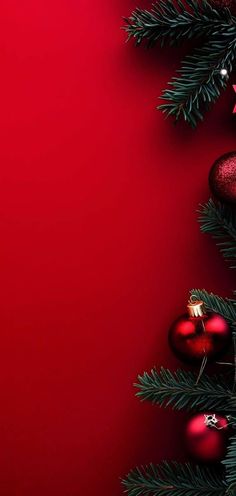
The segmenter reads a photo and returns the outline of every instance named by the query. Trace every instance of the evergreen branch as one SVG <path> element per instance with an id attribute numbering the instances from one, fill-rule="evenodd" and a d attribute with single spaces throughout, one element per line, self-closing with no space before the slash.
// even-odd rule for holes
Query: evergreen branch
<path id="1" fill-rule="evenodd" d="M 201 206 L 199 221 L 201 224 L 201 231 L 204 233 L 208 233 L 217 240 L 217 246 L 219 246 L 221 252 L 226 260 L 233 264 L 230 268 L 236 268 L 236 224 L 235 213 L 231 207 L 219 203 L 215 204 L 211 198 L 207 203 Z"/>
<path id="2" fill-rule="evenodd" d="M 140 390 L 136 394 L 142 401 L 147 400 L 159 405 L 167 407 L 170 406 L 174 409 L 180 410 L 183 409 L 192 409 L 196 411 L 202 409 L 212 411 L 221 411 L 233 413 L 236 408 L 236 397 L 232 397 L 232 389 L 227 383 L 223 376 L 214 376 L 202 375 L 200 381 L 196 385 L 197 375 L 191 372 L 180 369 L 173 373 L 167 369 L 162 367 L 158 373 L 156 369 L 152 369 L 150 375 L 146 372 L 142 375 L 138 376 L 139 383 L 134 385 Z"/>
<path id="3" fill-rule="evenodd" d="M 228 448 L 227 454 L 224 461 L 222 463 L 225 465 L 226 469 L 226 480 L 229 485 L 229 487 L 227 493 L 229 495 L 235 496 L 236 492 L 236 435 L 230 439 L 230 444 Z"/>
<path id="4" fill-rule="evenodd" d="M 164 91 L 161 98 L 166 101 L 158 107 L 168 116 L 174 116 L 176 121 L 182 118 L 193 127 L 196 127 L 198 121 L 203 119 L 203 109 L 207 110 L 211 104 L 216 102 L 222 90 L 226 88 L 229 75 L 232 71 L 236 56 L 236 24 L 234 23 L 222 32 L 211 37 L 202 47 L 195 49 L 194 53 L 185 57 L 180 70 L 180 76 L 172 78 L 169 84 L 171 88 Z M 222 76 L 221 69 L 226 69 L 228 76 Z"/>
<path id="5" fill-rule="evenodd" d="M 222 474 L 218 468 L 208 468 L 201 466 L 193 466 L 187 463 L 183 464 L 172 462 L 170 463 L 164 462 L 160 465 L 154 466 L 153 464 L 131 471 L 122 482 L 125 488 L 125 492 L 130 496 L 219 496 L 224 496 L 226 491 L 226 484 Z"/>
<path id="6" fill-rule="evenodd" d="M 218 296 L 212 293 L 209 293 L 205 290 L 196 289 L 192 289 L 190 292 L 191 295 L 195 295 L 199 300 L 203 300 L 207 309 L 207 310 L 218 313 L 225 318 L 231 327 L 232 331 L 236 334 L 236 301 L 232 299 L 224 298 Z"/>
<path id="7" fill-rule="evenodd" d="M 138 8 L 134 10 L 129 18 L 125 18 L 126 25 L 124 28 L 128 34 L 128 39 L 134 37 L 137 45 L 140 45 L 145 38 L 149 47 L 160 41 L 162 47 L 166 42 L 172 45 L 183 39 L 197 38 L 206 34 L 207 36 L 212 35 L 228 27 L 228 25 L 233 23 L 234 19 L 229 9 L 225 8 L 221 5 L 214 5 L 206 0 L 201 1 L 187 0 L 185 3 L 180 0 L 174 4 L 173 0 L 161 0 L 155 3 L 150 11 Z"/>

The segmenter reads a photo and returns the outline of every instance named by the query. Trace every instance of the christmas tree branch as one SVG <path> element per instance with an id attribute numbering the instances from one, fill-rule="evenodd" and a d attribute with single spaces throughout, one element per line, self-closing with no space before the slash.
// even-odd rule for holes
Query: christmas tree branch
<path id="1" fill-rule="evenodd" d="M 207 309 L 207 310 L 218 313 L 224 317 L 230 325 L 233 332 L 236 333 L 236 301 L 232 299 L 224 298 L 218 296 L 212 293 L 209 293 L 205 290 L 196 289 L 192 289 L 190 292 L 191 295 L 195 295 L 199 300 L 203 300 Z"/>
<path id="2" fill-rule="evenodd" d="M 226 480 L 229 485 L 229 487 L 227 493 L 230 496 L 235 496 L 236 492 L 236 435 L 230 439 L 230 442 L 225 460 L 223 462 L 226 468 Z"/>
<path id="3" fill-rule="evenodd" d="M 218 496 L 225 496 L 226 490 L 226 485 L 223 477 L 218 468 L 212 469 L 198 466 L 194 467 L 189 464 L 169 463 L 165 462 L 157 466 L 151 464 L 145 467 L 137 468 L 129 473 L 126 478 L 122 481 L 125 488 L 125 492 L 130 496 Z"/>
<path id="4" fill-rule="evenodd" d="M 199 221 L 201 224 L 201 230 L 203 233 L 207 233 L 217 240 L 217 246 L 219 246 L 221 252 L 226 260 L 233 264 L 230 268 L 236 268 L 236 224 L 235 213 L 231 207 L 218 203 L 214 203 L 211 198 L 206 204 L 200 206 L 201 208 L 200 212 Z"/>
<path id="5" fill-rule="evenodd" d="M 138 377 L 139 382 L 135 386 L 140 390 L 136 394 L 142 401 L 147 400 L 164 407 L 170 406 L 174 409 L 189 409 L 197 410 L 202 409 L 212 411 L 223 411 L 229 413 L 235 412 L 236 406 L 236 396 L 232 398 L 232 391 L 228 383 L 223 376 L 209 376 L 204 374 L 196 385 L 197 374 L 180 369 L 173 373 L 162 367 L 159 372 L 155 369 L 151 370 L 150 375 L 146 372 Z"/>
<path id="6" fill-rule="evenodd" d="M 234 23 L 221 33 L 214 35 L 201 47 L 196 49 L 192 55 L 187 55 L 182 64 L 179 77 L 174 77 L 169 84 L 171 87 L 163 92 L 162 97 L 165 102 L 158 107 L 168 116 L 172 116 L 178 121 L 181 117 L 193 127 L 196 127 L 198 121 L 203 119 L 203 109 L 207 110 L 211 104 L 215 102 L 226 87 L 229 75 L 231 73 L 236 56 L 236 24 Z M 224 77 L 221 73 L 222 69 L 227 71 Z"/>
<path id="7" fill-rule="evenodd" d="M 175 3 L 171 0 L 161 0 L 153 5 L 150 11 L 137 8 L 132 13 L 130 17 L 125 19 L 126 24 L 125 29 L 128 34 L 128 38 L 134 37 L 137 45 L 141 44 L 143 40 L 147 40 L 148 46 L 153 46 L 158 40 L 163 46 L 167 40 L 170 45 L 176 44 L 180 40 L 195 38 L 206 35 L 213 35 L 223 29 L 227 28 L 229 24 L 233 23 L 234 19 L 229 9 L 225 8 L 221 5 L 214 5 L 205 0 L 201 1 L 188 0 L 185 2 L 179 1 Z"/>

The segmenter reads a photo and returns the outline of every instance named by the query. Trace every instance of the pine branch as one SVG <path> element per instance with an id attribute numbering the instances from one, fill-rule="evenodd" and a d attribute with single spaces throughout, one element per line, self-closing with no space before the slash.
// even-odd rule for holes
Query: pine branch
<path id="1" fill-rule="evenodd" d="M 168 116 L 173 116 L 176 121 L 182 118 L 193 127 L 196 127 L 198 121 L 203 119 L 203 109 L 207 111 L 211 104 L 216 102 L 222 90 L 226 88 L 229 75 L 232 71 L 236 56 L 236 24 L 234 23 L 222 32 L 213 36 L 201 48 L 197 48 L 192 55 L 187 55 L 182 64 L 179 77 L 174 77 L 169 84 L 171 88 L 164 91 L 161 98 L 166 101 L 158 107 Z M 221 69 L 226 69 L 228 76 L 221 76 Z"/>
<path id="2" fill-rule="evenodd" d="M 219 203 L 215 204 L 211 198 L 207 203 L 201 206 L 199 221 L 201 224 L 201 232 L 210 234 L 213 238 L 217 240 L 217 243 L 224 258 L 232 264 L 230 268 L 236 268 L 236 222 L 235 213 L 231 207 Z"/>
<path id="3" fill-rule="evenodd" d="M 122 482 L 125 488 L 125 492 L 130 496 L 224 496 L 226 491 L 226 485 L 222 475 L 218 468 L 213 469 L 197 466 L 195 467 L 189 464 L 169 463 L 165 462 L 157 466 L 151 464 L 145 467 L 137 468 L 129 473 L 126 478 Z"/>
<path id="4" fill-rule="evenodd" d="M 214 5 L 205 0 L 201 1 L 187 0 L 185 3 L 180 0 L 175 4 L 172 0 L 162 0 L 155 3 L 150 11 L 137 8 L 132 13 L 130 17 L 125 19 L 126 24 L 125 29 L 128 34 L 128 39 L 134 37 L 138 46 L 146 38 L 148 46 L 154 46 L 159 40 L 162 46 L 167 42 L 172 45 L 184 39 L 197 38 L 206 34 L 207 36 L 215 34 L 221 30 L 227 28 L 229 24 L 233 23 L 234 19 L 229 9 L 225 8 L 221 5 Z"/>
<path id="5" fill-rule="evenodd" d="M 235 496 L 236 492 L 236 435 L 230 439 L 230 444 L 228 448 L 227 454 L 225 459 L 223 462 L 226 468 L 226 480 L 229 485 L 229 487 L 227 493 L 230 496 Z"/>
<path id="6" fill-rule="evenodd" d="M 223 376 L 210 376 L 203 374 L 198 384 L 196 384 L 197 377 L 194 373 L 180 369 L 173 373 L 162 367 L 158 373 L 156 369 L 152 369 L 150 375 L 146 372 L 138 377 L 139 382 L 135 386 L 140 390 L 136 394 L 142 401 L 147 400 L 159 405 L 167 407 L 171 406 L 174 409 L 178 410 L 185 409 L 189 410 L 191 409 L 196 411 L 202 409 L 212 411 L 221 411 L 233 413 L 236 408 L 236 398 L 232 397 L 232 385 L 227 383 Z"/>
<path id="7" fill-rule="evenodd" d="M 232 299 L 224 298 L 218 296 L 213 294 L 214 293 L 209 293 L 205 290 L 196 289 L 192 289 L 190 292 L 191 295 L 195 295 L 199 300 L 203 300 L 208 310 L 214 312 L 218 313 L 224 317 L 227 321 L 231 327 L 233 332 L 236 333 L 236 301 Z"/>

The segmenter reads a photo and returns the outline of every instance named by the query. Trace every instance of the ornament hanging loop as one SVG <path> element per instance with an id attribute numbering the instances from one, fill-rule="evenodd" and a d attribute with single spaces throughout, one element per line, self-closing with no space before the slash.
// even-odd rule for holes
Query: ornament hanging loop
<path id="1" fill-rule="evenodd" d="M 191 294 L 189 299 L 189 303 L 194 304 L 199 301 L 199 297 L 198 299 L 197 295 L 193 294 Z"/>

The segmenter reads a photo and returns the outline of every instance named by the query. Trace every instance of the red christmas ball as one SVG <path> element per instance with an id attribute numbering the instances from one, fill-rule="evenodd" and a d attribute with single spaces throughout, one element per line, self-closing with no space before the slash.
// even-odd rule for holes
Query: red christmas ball
<path id="1" fill-rule="evenodd" d="M 229 152 L 216 160 L 212 167 L 210 171 L 209 178 L 209 185 L 211 190 L 214 197 L 223 202 L 232 204 L 236 203 L 236 152 Z"/>
<path id="2" fill-rule="evenodd" d="M 234 3 L 234 0 L 211 0 L 211 3 L 216 6 L 226 8 L 224 7 L 231 8 L 233 3 Z"/>
<path id="3" fill-rule="evenodd" d="M 209 463 L 210 462 L 217 462 L 223 459 L 224 455 L 225 455 L 229 428 L 227 419 L 217 414 L 207 413 L 201 413 L 193 416 L 187 424 L 185 432 L 186 447 L 190 455 L 198 461 Z"/>
<path id="4" fill-rule="evenodd" d="M 230 328 L 226 320 L 221 316 L 215 313 L 205 313 L 203 302 L 195 302 L 188 305 L 189 314 L 185 314 L 176 319 L 171 326 L 169 332 L 169 343 L 172 350 L 176 356 L 186 363 L 191 362 L 200 363 L 205 356 L 209 360 L 213 360 L 221 357 L 227 350 L 231 342 L 231 333 Z"/>
<path id="5" fill-rule="evenodd" d="M 226 8 L 230 9 L 233 14 L 235 14 L 235 6 L 236 0 L 211 0 L 210 3 L 218 8 Z"/>

